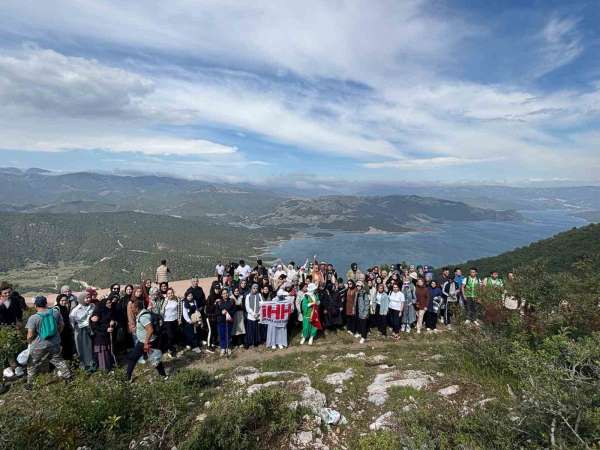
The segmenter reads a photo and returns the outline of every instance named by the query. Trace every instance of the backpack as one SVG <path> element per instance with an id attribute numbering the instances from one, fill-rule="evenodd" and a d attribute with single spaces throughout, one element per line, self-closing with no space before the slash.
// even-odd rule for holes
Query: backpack
<path id="1" fill-rule="evenodd" d="M 38 334 L 40 340 L 46 340 L 56 335 L 58 331 L 56 320 L 54 316 L 53 310 L 49 310 L 44 313 L 37 313 L 41 318 Z"/>

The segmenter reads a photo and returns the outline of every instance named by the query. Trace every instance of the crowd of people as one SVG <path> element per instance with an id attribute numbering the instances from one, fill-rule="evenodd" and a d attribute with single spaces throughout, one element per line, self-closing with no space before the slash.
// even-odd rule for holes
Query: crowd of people
<path id="1" fill-rule="evenodd" d="M 302 265 L 277 263 L 266 267 L 259 258 L 253 268 L 244 261 L 215 265 L 215 278 L 206 294 L 200 285 L 198 276 L 193 277 L 185 292 L 176 292 L 170 284 L 171 273 L 165 260 L 161 261 L 154 278 L 144 280 L 138 285 L 113 284 L 108 294 L 99 297 L 95 288 L 87 288 L 76 296 L 67 285 L 61 288 L 54 305 L 49 305 L 46 297 L 37 295 L 32 302 L 36 311 L 26 321 L 28 349 L 10 360 L 3 376 L 10 378 L 23 376 L 26 365 L 28 388 L 36 374 L 48 363 L 55 367 L 59 376 L 69 380 L 77 363 L 82 371 L 113 371 L 118 361 L 125 361 L 130 381 L 137 363 L 151 364 L 164 379 L 168 378 L 162 360 L 176 358 L 184 352 L 231 354 L 234 348 L 248 349 L 264 345 L 273 350 L 286 348 L 301 326 L 297 342 L 301 345 L 312 345 L 315 339 L 345 330 L 362 344 L 374 333 L 383 338 L 400 339 L 402 333 L 435 333 L 439 323 L 450 329 L 459 310 L 467 323 L 478 327 L 482 316 L 481 293 L 487 289 L 505 290 L 505 284 L 514 278 L 509 272 L 503 280 L 496 271 L 481 279 L 475 267 L 463 275 L 461 269 L 444 268 L 436 274 L 428 267 L 411 265 L 375 266 L 362 271 L 355 262 L 342 278 L 335 267 L 314 257 Z M 22 327 L 27 307 L 25 301 L 6 281 L 0 285 L 0 326 Z M 261 306 L 266 302 L 286 302 L 292 306 L 285 321 L 263 323 Z"/>

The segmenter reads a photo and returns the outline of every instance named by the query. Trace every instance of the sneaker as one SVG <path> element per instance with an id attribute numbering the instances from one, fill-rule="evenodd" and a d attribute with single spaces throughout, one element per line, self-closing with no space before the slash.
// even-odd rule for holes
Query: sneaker
<path id="1" fill-rule="evenodd" d="M 421 333 L 421 329 L 417 329 L 417 334 L 420 334 Z"/>
<path id="2" fill-rule="evenodd" d="M 198 354 L 202 352 L 202 350 L 198 347 L 196 347 L 192 349 L 193 352 L 198 353 Z"/>
<path id="3" fill-rule="evenodd" d="M 138 361 L 139 364 L 145 364 L 146 362 L 146 360 L 142 357 L 140 357 Z"/>
<path id="4" fill-rule="evenodd" d="M 431 333 L 432 331 L 432 329 L 428 328 L 426 329 L 427 333 Z"/>
<path id="5" fill-rule="evenodd" d="M 19 366 L 15 368 L 14 372 L 16 377 L 22 377 L 24 374 L 25 373 L 22 367 Z"/>
<path id="6" fill-rule="evenodd" d="M 347 331 L 348 333 L 352 335 L 354 333 L 352 331 L 348 330 Z"/>
<path id="7" fill-rule="evenodd" d="M 282 345 L 278 345 L 279 350 L 280 349 L 284 349 L 285 347 Z"/>
<path id="8" fill-rule="evenodd" d="M 276 350 L 277 348 L 276 344 L 275 346 L 274 344 L 271 348 L 273 349 L 271 350 Z"/>
<path id="9" fill-rule="evenodd" d="M 169 376 L 164 376 L 163 379 L 163 381 L 167 381 L 169 378 Z"/>
<path id="10" fill-rule="evenodd" d="M 221 349 L 220 352 L 220 356 L 224 356 L 225 354 L 225 349 Z"/>
<path id="11" fill-rule="evenodd" d="M 355 338 L 359 338 L 360 336 L 360 334 L 359 333 L 355 333 L 354 336 Z"/>
<path id="12" fill-rule="evenodd" d="M 464 324 L 467 325 L 471 324 L 471 322 L 468 318 L 467 320 L 465 320 Z"/>
<path id="13" fill-rule="evenodd" d="M 229 357 L 232 353 L 232 350 L 231 349 L 228 349 L 227 348 L 226 353 Z"/>
<path id="14" fill-rule="evenodd" d="M 361 338 L 359 343 L 362 344 L 364 344 L 365 343 L 365 339 L 363 338 Z"/>
<path id="15" fill-rule="evenodd" d="M 14 377 L 15 376 L 15 372 L 14 371 L 11 367 L 8 367 L 4 369 L 3 374 L 4 378 L 5 378 L 9 379 Z"/>
<path id="16" fill-rule="evenodd" d="M 190 349 L 191 351 L 191 346 L 187 345 L 186 344 L 185 349 L 189 351 Z"/>
<path id="17" fill-rule="evenodd" d="M 204 346 L 206 346 L 207 345 L 207 341 L 203 340 L 202 342 L 201 340 L 201 344 Z"/>
<path id="18" fill-rule="evenodd" d="M 300 341 L 300 345 L 304 345 L 305 341 L 305 339 L 303 336 Z"/>
<path id="19" fill-rule="evenodd" d="M 309 338 L 308 345 L 312 345 L 313 343 L 313 338 L 312 336 Z"/>

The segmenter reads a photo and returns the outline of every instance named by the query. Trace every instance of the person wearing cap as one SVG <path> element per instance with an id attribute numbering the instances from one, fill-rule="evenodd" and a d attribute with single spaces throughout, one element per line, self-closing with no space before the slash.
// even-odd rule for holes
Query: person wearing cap
<path id="1" fill-rule="evenodd" d="M 57 370 L 57 372 L 63 379 L 71 379 L 71 371 L 61 355 L 61 345 L 60 334 L 63 330 L 64 324 L 61 313 L 56 309 L 48 309 L 46 297 L 38 296 L 34 301 L 36 313 L 30 316 L 26 324 L 27 334 L 27 341 L 29 345 L 29 356 L 27 374 L 27 388 L 31 389 L 33 380 L 45 361 L 49 361 Z"/>
<path id="2" fill-rule="evenodd" d="M 302 337 L 300 343 L 302 346 L 308 338 L 308 345 L 312 345 L 318 329 L 312 324 L 311 320 L 314 308 L 318 307 L 319 303 L 319 299 L 316 291 L 318 286 L 314 283 L 310 283 L 307 288 L 307 291 L 302 298 L 301 302 L 302 320 L 303 324 L 302 331 Z"/>

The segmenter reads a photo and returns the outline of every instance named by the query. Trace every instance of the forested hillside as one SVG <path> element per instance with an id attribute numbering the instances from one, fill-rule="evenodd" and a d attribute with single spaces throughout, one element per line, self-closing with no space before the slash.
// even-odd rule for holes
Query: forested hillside
<path id="1" fill-rule="evenodd" d="M 0 256 L 0 272 L 23 267 L 32 263 L 40 263 L 54 266 L 60 264 L 73 264 L 79 267 L 72 277 L 99 286 L 106 286 L 112 282 L 123 282 L 138 281 L 141 273 L 152 274 L 162 256 L 167 258 L 175 277 L 184 278 L 196 273 L 205 275 L 211 274 L 216 259 L 233 259 L 256 254 L 256 248 L 264 243 L 264 239 L 277 237 L 276 233 L 268 228 L 259 231 L 206 222 L 193 221 L 179 218 L 129 212 L 117 213 L 63 214 L 35 214 L 5 213 L 0 224 Z"/>
<path id="2" fill-rule="evenodd" d="M 474 266 L 478 268 L 481 274 L 485 274 L 492 270 L 497 270 L 503 273 L 531 265 L 535 263 L 540 263 L 544 265 L 546 271 L 556 273 L 570 271 L 574 263 L 585 260 L 600 261 L 600 224 L 591 224 L 584 227 L 573 229 L 556 235 L 548 239 L 542 240 L 520 248 L 499 255 L 466 262 L 463 266 Z"/>

